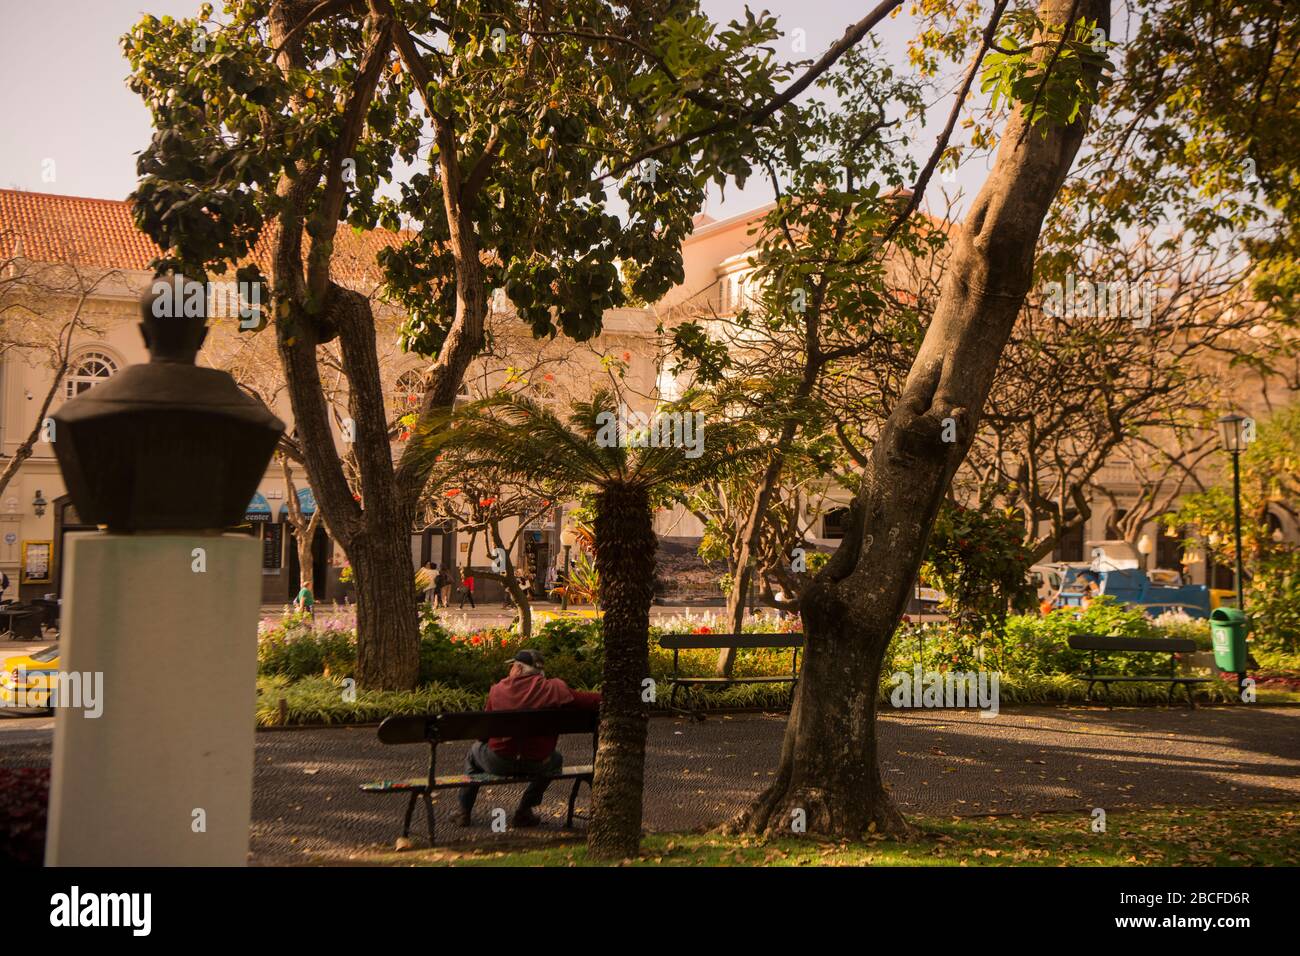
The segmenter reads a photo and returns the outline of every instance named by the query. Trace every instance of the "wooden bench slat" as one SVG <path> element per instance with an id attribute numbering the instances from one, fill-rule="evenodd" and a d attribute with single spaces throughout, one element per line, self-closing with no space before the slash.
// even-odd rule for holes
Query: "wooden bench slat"
<path id="1" fill-rule="evenodd" d="M 1198 650 L 1194 640 L 1183 638 L 1130 638 L 1100 635 L 1086 634 L 1068 637 L 1068 645 L 1074 650 L 1105 650 L 1166 653 L 1189 653 Z"/>
<path id="2" fill-rule="evenodd" d="M 526 784 L 537 778 L 531 776 L 480 774 L 467 774 L 447 775 L 436 777 L 433 789 L 457 788 L 472 784 L 481 785 Z M 420 790 L 425 790 L 429 784 L 427 776 L 398 780 L 375 781 L 361 785 L 360 789 L 367 792 L 386 792 Z M 590 777 L 595 773 L 593 764 L 562 768 L 560 773 L 546 775 L 549 779 L 558 780 Z"/>
<path id="3" fill-rule="evenodd" d="M 795 633 L 744 633 L 740 634 L 663 634 L 659 639 L 660 646 L 666 649 L 685 649 L 760 648 L 802 648 L 804 644 L 804 635 Z"/>
<path id="4" fill-rule="evenodd" d="M 711 684 L 715 683 L 722 684 L 745 683 L 778 682 L 793 682 L 798 679 L 793 676 L 766 676 L 710 677 L 675 676 L 671 678 L 671 683 L 686 684 Z"/>
<path id="5" fill-rule="evenodd" d="M 598 711 L 573 708 L 557 708 L 548 710 L 474 712 L 388 717 L 380 725 L 377 736 L 384 744 L 405 744 L 488 739 L 498 737 L 538 737 L 595 732 L 599 722 Z"/>
<path id="6" fill-rule="evenodd" d="M 1136 676 L 1132 675 L 1094 675 L 1090 674 L 1083 677 L 1079 677 L 1075 679 L 1094 681 L 1099 683 L 1122 682 L 1178 683 L 1212 682 L 1214 678 L 1204 677 L 1192 677 L 1165 675 Z"/>

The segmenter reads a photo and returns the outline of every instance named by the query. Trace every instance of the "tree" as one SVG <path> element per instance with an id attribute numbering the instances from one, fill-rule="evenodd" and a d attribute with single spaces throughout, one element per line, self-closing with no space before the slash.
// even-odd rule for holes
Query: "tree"
<path id="1" fill-rule="evenodd" d="M 1258 425 L 1254 437 L 1240 457 L 1243 571 L 1246 582 L 1246 606 L 1258 646 L 1296 651 L 1300 646 L 1300 613 L 1296 612 L 1300 594 L 1300 549 L 1283 534 L 1281 516 L 1288 516 L 1293 524 L 1300 520 L 1300 404 L 1292 404 Z M 1231 567 L 1236 563 L 1235 513 L 1231 466 L 1225 461 L 1220 481 L 1205 490 L 1186 496 L 1175 510 L 1164 515 L 1162 522 L 1171 532 L 1194 537 L 1218 563 Z"/>
<path id="2" fill-rule="evenodd" d="M 140 183 L 133 197 L 137 224 L 167 252 L 155 265 L 201 279 L 237 264 L 241 281 L 264 282 L 254 251 L 264 249 L 270 265 L 274 324 L 309 478 L 328 525 L 354 568 L 358 605 L 358 680 L 369 687 L 406 688 L 416 680 L 417 640 L 414 595 L 387 585 L 408 572 L 407 538 L 431 460 L 408 445 L 394 464 L 384 409 L 371 303 L 335 269 L 339 225 L 390 231 L 372 235 L 371 253 L 385 270 L 387 296 L 409 315 L 402 337 L 407 348 L 433 358 L 417 417 L 428 421 L 452 406 L 469 363 L 483 346 L 489 294 L 502 287 L 536 333 L 589 337 L 599 330 L 602 312 L 624 301 L 616 261 L 637 263 L 636 296 L 656 300 L 681 274 L 680 247 L 710 179 L 744 178 L 751 126 L 788 104 L 773 89 L 788 74 L 758 48 L 776 36 L 772 18 L 751 16 L 719 32 L 691 1 L 666 0 L 621 8 L 589 0 L 553 6 L 407 2 L 403 0 L 270 0 L 233 6 L 225 23 L 213 22 L 210 3 L 192 20 L 144 18 L 125 40 L 134 89 L 150 106 L 156 133 L 139 161 Z M 345 372 L 360 499 L 349 486 L 322 391 L 319 347 L 337 339 Z M 379 192 L 398 160 L 421 164 L 391 198 Z M 605 184 L 612 179 L 629 214 L 612 216 Z M 839 49 L 858 40 L 896 2 L 864 21 Z"/>
<path id="3" fill-rule="evenodd" d="M 425 494 L 424 513 L 429 521 L 453 521 L 458 531 L 469 536 L 468 551 L 473 554 L 476 535 L 484 534 L 493 557 L 492 570 L 475 569 L 475 578 L 500 582 L 519 611 L 519 634 L 525 639 L 532 635 L 532 614 L 530 597 L 522 585 L 520 571 L 515 562 L 519 544 L 530 525 L 553 511 L 555 501 L 568 498 L 567 490 L 557 485 L 543 491 L 513 479 L 508 473 L 485 462 L 448 450 L 436 465 Z M 512 525 L 509 531 L 502 531 L 505 523 Z"/>
<path id="4" fill-rule="evenodd" d="M 299 587 L 314 589 L 314 557 L 313 546 L 316 532 L 321 522 L 322 513 L 319 507 L 315 508 L 310 516 L 304 515 L 293 474 L 290 455 L 283 450 L 277 453 L 280 462 L 285 483 L 287 518 L 293 530 L 299 562 Z"/>
<path id="5" fill-rule="evenodd" d="M 848 53 L 814 84 L 820 96 L 759 135 L 759 159 L 777 199 L 756 227 L 757 237 L 737 302 L 697 305 L 672 332 L 677 351 L 703 384 L 716 385 L 717 401 L 766 429 L 770 454 L 759 475 L 730 490 L 730 507 L 743 501 L 743 511 L 728 531 L 731 578 L 726 609 L 733 631 L 741 628 L 763 541 L 772 537 L 775 496 L 785 470 L 809 461 L 826 471 L 835 441 L 827 439 L 837 418 L 852 417 L 863 396 L 852 394 L 849 409 L 838 402 L 847 396 L 835 383 L 854 359 L 898 336 L 897 323 L 906 321 L 889 297 L 886 263 L 875 254 L 883 230 L 899 211 L 901 190 L 916 166 L 905 157 L 909 139 L 901 129 L 903 120 L 920 112 L 922 92 L 918 82 L 898 75 L 872 48 L 859 47 Z M 914 253 L 925 245 L 922 227 L 910 222 L 894 235 L 898 249 Z M 724 650 L 719 657 L 719 674 L 730 673 L 735 649 Z"/>
<path id="6" fill-rule="evenodd" d="M 589 853 L 601 859 L 621 859 L 638 854 L 641 830 L 649 671 L 649 611 L 653 598 L 656 537 L 653 528 L 654 503 L 705 477 L 746 464 L 748 441 L 744 428 L 724 423 L 710 423 L 697 449 L 661 439 L 658 423 L 671 418 L 652 419 L 649 428 L 624 429 L 619 423 L 621 396 L 603 389 L 588 402 L 575 404 L 567 422 L 538 403 L 519 396 L 503 395 L 467 405 L 444 429 L 430 435 L 426 447 L 478 455 L 483 463 L 523 480 L 581 488 L 590 494 L 604 643 L 600 735 L 592 794 L 592 821 L 588 834 Z M 705 414 L 688 399 L 660 410 L 665 416 Z"/>
<path id="7" fill-rule="evenodd" d="M 1034 251 L 1041 226 L 1081 143 L 1106 58 L 1091 46 L 1093 29 L 1109 30 L 1109 5 L 1101 0 L 1042 0 L 1035 15 L 1014 22 L 991 86 L 1017 103 L 1005 127 L 995 163 L 960 230 L 941 296 L 903 389 L 872 449 L 851 507 L 845 540 L 807 589 L 802 605 L 807 651 L 775 781 L 732 823 L 736 828 L 763 833 L 782 833 L 795 811 L 803 811 L 808 833 L 855 838 L 870 828 L 904 836 L 910 829 L 882 783 L 876 752 L 875 711 L 882 664 L 922 560 L 931 528 L 950 482 L 971 443 L 1001 355 L 1033 279 Z"/>
<path id="8" fill-rule="evenodd" d="M 97 331 L 90 318 L 88 304 L 103 286 L 121 280 L 118 270 L 90 270 L 79 264 L 70 240 L 60 236 L 60 262 L 33 262 L 22 255 L 21 237 L 0 236 L 0 247 L 12 250 L 0 260 L 0 353 L 19 355 L 26 362 L 49 369 L 51 379 L 37 407 L 33 424 L 0 471 L 0 494 L 4 491 L 40 441 L 58 440 L 47 414 L 58 392 L 65 387 L 75 338 L 81 333 Z"/>

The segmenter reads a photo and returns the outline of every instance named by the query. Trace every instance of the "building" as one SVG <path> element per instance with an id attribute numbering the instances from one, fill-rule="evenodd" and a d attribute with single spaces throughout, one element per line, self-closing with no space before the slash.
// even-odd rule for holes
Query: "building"
<path id="1" fill-rule="evenodd" d="M 138 298 L 153 280 L 148 265 L 159 251 L 133 226 L 128 202 L 0 190 L 0 303 L 9 303 L 0 332 L 0 468 L 9 463 L 34 428 L 41 436 L 0 495 L 0 567 L 11 579 L 10 597 L 30 599 L 59 594 L 59 568 L 66 534 L 87 528 L 67 499 L 53 454 L 53 436 L 41 432 L 43 400 L 52 392 L 50 409 L 148 356 L 136 327 Z M 487 394 L 524 368 L 535 379 L 537 395 L 561 404 L 590 393 L 611 359 L 620 364 L 628 391 L 647 407 L 678 396 L 687 383 L 675 379 L 656 328 L 692 311 L 722 323 L 748 301 L 754 229 L 770 206 L 718 221 L 703 215 L 683 246 L 684 281 L 651 307 L 611 310 L 593 342 L 537 341 L 510 313 L 502 296 L 494 305 L 492 348 L 471 367 L 462 393 L 467 399 Z M 287 500 L 295 495 L 308 516 L 316 506 L 302 467 L 271 462 L 239 530 L 263 542 L 263 602 L 287 603 L 298 590 L 299 558 Z M 272 334 L 238 332 L 234 322 L 214 322 L 199 362 L 229 370 L 293 427 Z M 467 532 L 446 514 L 430 512 L 410 537 L 413 567 L 432 560 L 444 567 L 488 567 L 491 549 L 483 533 Z M 1086 541 L 1108 538 L 1142 485 L 1130 462 L 1109 462 L 1098 479 L 1116 505 L 1097 504 L 1090 522 L 1059 543 L 1055 556 L 1063 560 L 1082 559 Z M 563 559 L 559 535 L 567 505 L 556 502 L 525 525 L 509 519 L 501 527 L 513 543 L 515 564 L 529 569 L 540 598 L 547 568 Z M 426 363 L 399 350 L 397 340 L 398 315 L 377 315 L 381 364 L 395 422 L 418 394 Z M 374 252 L 396 237 L 378 231 L 358 236 L 344 229 L 338 239 L 333 270 L 340 281 L 368 294 L 378 286 Z M 812 543 L 832 549 L 843 535 L 844 491 L 829 485 L 805 504 Z M 346 597 L 348 589 L 340 580 L 346 558 L 319 527 L 312 543 L 316 594 L 325 599 Z M 656 527 L 669 554 L 691 555 L 704 530 L 698 518 L 680 507 L 657 514 Z M 1158 533 L 1153 514 L 1140 530 L 1155 542 L 1152 566 L 1177 566 L 1180 542 Z M 1300 537 L 1293 514 L 1278 514 L 1279 529 L 1291 540 Z M 1217 571 L 1202 564 L 1188 566 L 1193 581 L 1216 580 Z M 67 372 L 54 381 L 61 347 L 68 353 Z M 478 592 L 485 601 L 500 597 L 490 585 Z M 10 315 L 25 314 L 20 333 Z"/>

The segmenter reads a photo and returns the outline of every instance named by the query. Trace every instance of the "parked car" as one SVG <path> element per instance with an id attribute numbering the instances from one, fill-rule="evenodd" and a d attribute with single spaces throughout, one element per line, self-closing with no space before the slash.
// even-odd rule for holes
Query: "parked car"
<path id="1" fill-rule="evenodd" d="M 60 654 L 58 645 L 54 644 L 27 655 L 11 656 L 0 661 L 0 706 L 46 709 L 50 706 L 52 678 L 59 672 Z"/>

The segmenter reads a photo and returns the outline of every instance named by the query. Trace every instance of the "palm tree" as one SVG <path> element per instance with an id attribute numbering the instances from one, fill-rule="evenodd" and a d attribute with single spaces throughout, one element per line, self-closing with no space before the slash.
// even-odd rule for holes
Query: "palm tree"
<path id="1" fill-rule="evenodd" d="M 460 408 L 445 428 L 424 438 L 430 453 L 454 447 L 523 480 L 587 489 L 593 498 L 595 550 L 605 646 L 600 733 L 592 793 L 592 820 L 587 839 L 590 856 L 618 860 L 638 854 L 641 830 L 645 749 L 648 714 L 643 697 L 649 672 L 649 610 L 652 602 L 657 539 L 653 529 L 654 506 L 675 496 L 676 490 L 743 465 L 756 453 L 746 427 L 717 418 L 708 425 L 708 437 L 687 450 L 680 442 L 634 447 L 652 439 L 643 431 L 611 440 L 610 423 L 621 421 L 613 392 L 599 391 L 590 402 L 575 404 L 566 422 L 539 403 L 514 395 L 501 394 Z M 661 411 L 712 418 L 714 409 L 692 395 Z"/>

